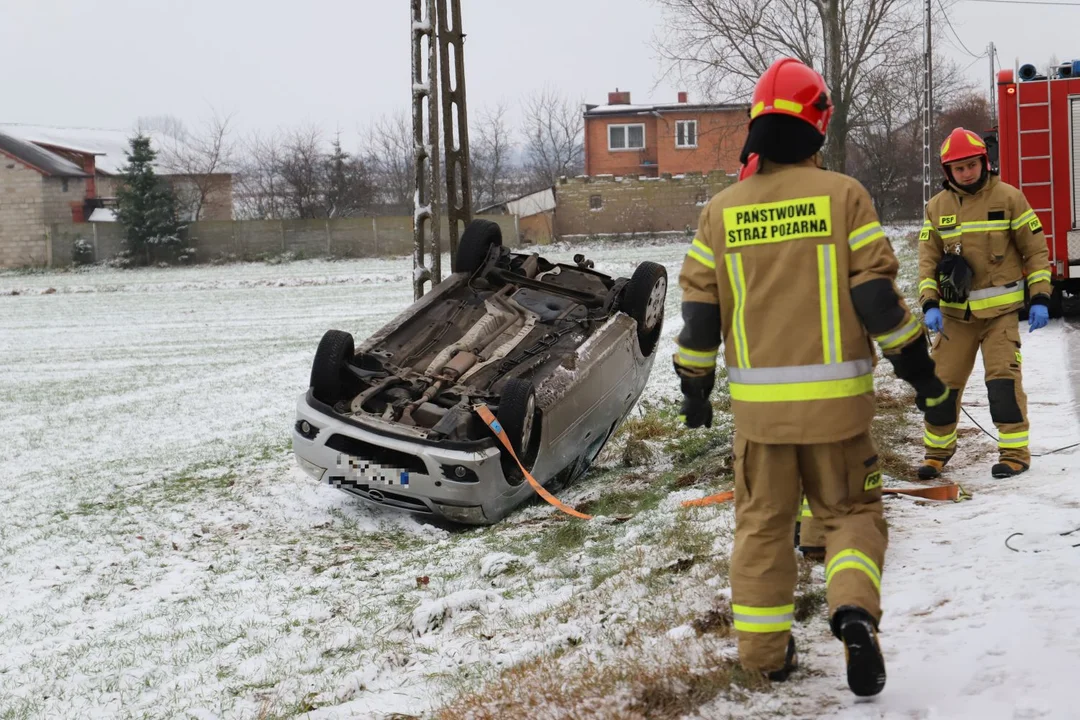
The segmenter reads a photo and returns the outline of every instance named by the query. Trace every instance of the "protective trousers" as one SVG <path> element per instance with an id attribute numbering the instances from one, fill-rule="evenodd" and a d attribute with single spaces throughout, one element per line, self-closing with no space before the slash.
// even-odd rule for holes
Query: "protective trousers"
<path id="1" fill-rule="evenodd" d="M 938 335 L 931 354 L 935 362 L 939 377 L 950 388 L 950 401 L 929 410 L 925 415 L 925 458 L 947 461 L 956 451 L 958 420 L 963 391 L 974 365 L 977 353 L 981 348 L 991 417 L 998 430 L 1000 459 L 1030 464 L 1029 427 L 1027 416 L 1027 399 L 1022 386 L 1021 369 L 1021 344 L 1017 313 L 1013 312 L 994 318 L 962 321 L 946 316 L 942 333 Z"/>
<path id="2" fill-rule="evenodd" d="M 799 519 L 800 528 L 798 547 L 803 548 L 821 548 L 825 547 L 824 534 L 824 528 L 821 522 L 814 518 L 808 499 L 803 495 Z"/>
<path id="3" fill-rule="evenodd" d="M 830 615 L 843 606 L 856 606 L 879 620 L 881 575 L 887 542 L 887 528 L 882 514 L 881 479 L 876 449 L 868 431 L 842 442 L 802 445 L 775 445 L 752 442 L 735 433 L 735 542 L 730 571 L 733 613 L 741 664 L 747 669 L 769 671 L 782 669 L 793 620 L 797 562 L 791 540 L 804 492 L 815 519 L 821 523 L 825 531 L 827 596 Z"/>

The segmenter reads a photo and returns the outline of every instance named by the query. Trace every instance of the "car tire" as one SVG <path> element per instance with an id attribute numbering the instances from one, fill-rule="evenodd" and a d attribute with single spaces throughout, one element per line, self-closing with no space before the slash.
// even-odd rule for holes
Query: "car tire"
<path id="1" fill-rule="evenodd" d="M 540 417 L 536 405 L 534 388 L 531 382 L 517 378 L 511 378 L 505 384 L 501 393 L 499 407 L 496 416 L 522 464 L 530 471 L 537 454 L 540 438 Z M 505 477 L 510 484 L 517 485 L 524 481 L 524 476 L 514 460 L 503 447 L 502 458 L 502 465 Z"/>
<path id="2" fill-rule="evenodd" d="M 459 241 L 456 255 L 455 272 L 473 273 L 484 264 L 492 246 L 502 246 L 502 232 L 500 227 L 496 222 L 480 219 L 473 219 L 466 227 Z"/>
<path id="3" fill-rule="evenodd" d="M 647 357 L 653 353 L 658 342 L 662 329 L 667 291 L 667 272 L 663 265 L 647 261 L 639 264 L 625 288 L 620 308 L 637 321 L 637 338 L 642 354 Z"/>
<path id="4" fill-rule="evenodd" d="M 353 383 L 353 377 L 345 365 L 355 356 L 354 340 L 351 334 L 338 330 L 328 330 L 323 336 L 316 351 L 312 367 L 309 385 L 316 399 L 331 406 L 335 405 L 343 399 L 346 388 Z"/>

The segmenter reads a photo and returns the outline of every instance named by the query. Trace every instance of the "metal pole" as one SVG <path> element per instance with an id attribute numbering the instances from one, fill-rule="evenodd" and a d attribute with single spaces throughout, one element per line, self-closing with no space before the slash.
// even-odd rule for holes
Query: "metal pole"
<path id="1" fill-rule="evenodd" d="M 924 212 L 931 198 L 931 153 L 933 110 L 933 98 L 932 30 L 932 0 L 925 0 L 924 55 L 924 105 L 923 128 L 923 198 Z"/>
<path id="2" fill-rule="evenodd" d="M 431 180 L 431 145 L 425 137 L 424 116 L 424 104 L 428 104 L 429 114 L 433 114 L 434 67 L 424 68 L 423 40 L 426 35 L 429 46 L 428 58 L 429 66 L 435 50 L 435 31 L 434 0 L 411 0 L 411 29 L 412 51 L 411 75 L 412 83 L 412 112 L 414 183 L 413 259 L 413 276 L 414 300 L 418 300 L 424 293 L 424 284 L 433 278 L 431 272 L 425 265 L 425 230 L 428 225 L 437 238 L 438 225 L 433 219 L 434 202 L 432 197 L 434 184 Z"/>
<path id="3" fill-rule="evenodd" d="M 456 254 L 459 234 L 472 218 L 469 146 L 464 65 L 464 35 L 462 31 L 460 0 L 450 0 L 449 13 L 447 0 L 438 0 L 437 10 L 439 22 L 438 38 L 440 53 L 441 86 L 440 91 L 442 104 L 446 186 L 446 205 L 448 220 L 451 272 L 456 271 Z M 455 51 L 450 55 L 450 47 Z"/>

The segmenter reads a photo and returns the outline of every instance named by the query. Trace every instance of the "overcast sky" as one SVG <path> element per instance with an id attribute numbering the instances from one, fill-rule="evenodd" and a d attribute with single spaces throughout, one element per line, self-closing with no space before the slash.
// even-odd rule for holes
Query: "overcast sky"
<path id="1" fill-rule="evenodd" d="M 409 107 L 409 0 L 0 0 L 0 67 L 4 67 L 0 105 L 0 121 L 83 127 L 130 128 L 139 116 L 173 115 L 191 124 L 210 114 L 212 107 L 232 116 L 239 130 L 264 130 L 313 123 L 330 135 L 339 127 L 348 139 L 377 116 Z M 576 99 L 601 103 L 615 86 L 631 91 L 633 101 L 674 101 L 678 83 L 660 81 L 660 64 L 649 44 L 662 19 L 650 0 L 462 0 L 466 40 L 467 87 L 470 110 L 474 113 L 501 100 L 516 108 L 521 98 L 549 84 Z M 1080 7 L 1054 8 L 959 1 L 949 13 L 961 41 L 977 56 L 994 40 L 1002 63 L 1011 68 L 1016 58 L 1044 63 L 1051 52 L 1063 60 L 1080 55 Z M 938 37 L 974 80 L 989 86 L 989 63 L 968 57 L 944 26 Z"/>

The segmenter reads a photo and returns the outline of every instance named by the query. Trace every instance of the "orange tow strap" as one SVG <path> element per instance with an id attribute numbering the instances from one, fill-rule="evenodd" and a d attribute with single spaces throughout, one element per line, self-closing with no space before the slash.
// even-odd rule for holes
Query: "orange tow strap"
<path id="1" fill-rule="evenodd" d="M 933 500 L 958 502 L 972 498 L 970 494 L 960 486 L 956 484 L 916 488 L 884 488 L 882 493 L 908 495 Z M 735 494 L 731 491 L 727 491 L 697 499 L 687 500 L 680 503 L 684 507 L 699 507 L 723 503 L 733 500 Z"/>
<path id="2" fill-rule="evenodd" d="M 525 468 L 516 454 L 504 430 L 501 425 L 487 406 L 483 404 L 477 404 L 474 409 L 488 427 L 496 436 L 517 464 L 532 487 L 544 500 L 566 514 L 582 519 L 593 519 L 593 516 L 582 513 L 563 503 L 550 493 L 534 479 L 530 472 Z"/>

